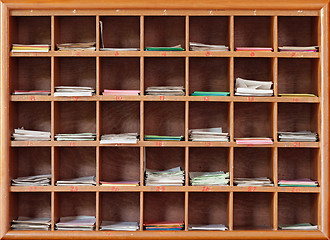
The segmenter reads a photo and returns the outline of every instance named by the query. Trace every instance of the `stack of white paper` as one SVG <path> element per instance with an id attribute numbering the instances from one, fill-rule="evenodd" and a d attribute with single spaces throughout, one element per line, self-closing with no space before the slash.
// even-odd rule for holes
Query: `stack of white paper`
<path id="1" fill-rule="evenodd" d="M 56 134 L 55 136 L 55 140 L 60 141 L 91 141 L 95 140 L 96 136 L 96 134 L 92 133 L 77 133 L 73 134 Z"/>
<path id="2" fill-rule="evenodd" d="M 145 175 L 145 182 L 146 186 L 159 186 L 163 185 L 172 186 L 182 186 L 184 182 L 184 171 L 181 170 L 181 167 L 176 167 L 171 169 L 163 171 L 159 171 L 147 169 Z"/>
<path id="3" fill-rule="evenodd" d="M 61 217 L 59 222 L 55 225 L 57 230 L 63 230 L 72 231 L 77 230 L 81 231 L 81 230 L 85 231 L 89 231 L 94 230 L 96 221 L 96 217 L 94 216 L 72 216 L 68 217 Z"/>
<path id="4" fill-rule="evenodd" d="M 313 225 L 309 223 L 302 223 L 298 224 L 287 224 L 279 225 L 279 229 L 286 230 L 316 230 L 318 229 L 317 225 Z"/>
<path id="5" fill-rule="evenodd" d="M 95 93 L 95 89 L 94 89 L 90 87 L 72 86 L 56 86 L 54 96 L 91 96 Z"/>
<path id="6" fill-rule="evenodd" d="M 49 175 L 40 175 L 23 177 L 15 178 L 17 179 L 12 179 L 12 186 L 47 186 L 51 184 L 51 174 L 47 174 Z"/>
<path id="7" fill-rule="evenodd" d="M 240 96 L 273 96 L 273 91 L 271 88 L 273 83 L 270 81 L 260 81 L 248 80 L 240 78 L 236 78 L 235 91 L 235 95 Z"/>
<path id="8" fill-rule="evenodd" d="M 190 172 L 189 175 L 191 180 L 191 184 L 192 186 L 196 186 L 219 185 L 228 185 L 229 181 L 229 172 L 219 171 L 215 172 Z"/>
<path id="9" fill-rule="evenodd" d="M 11 225 L 12 230 L 30 230 L 39 231 L 46 230 L 50 230 L 51 223 L 51 219 L 49 218 L 37 218 L 23 217 L 21 216 L 16 219 L 17 220 L 12 220 Z"/>
<path id="10" fill-rule="evenodd" d="M 225 142 L 229 141 L 229 133 L 222 133 L 222 128 L 220 127 L 216 128 L 212 128 L 198 129 L 193 129 L 189 130 L 189 140 L 194 141 L 218 141 Z"/>
<path id="11" fill-rule="evenodd" d="M 274 185 L 271 180 L 267 177 L 260 177 L 256 178 L 234 178 L 234 184 L 237 186 L 274 186 Z"/>
<path id="12" fill-rule="evenodd" d="M 229 47 L 224 45 L 215 45 L 199 43 L 194 42 L 190 42 L 189 44 L 190 46 L 190 50 L 193 51 L 229 51 Z"/>
<path id="13" fill-rule="evenodd" d="M 146 95 L 153 95 L 170 96 L 182 96 L 185 94 L 183 86 L 156 86 L 154 87 L 148 87 L 145 92 Z"/>
<path id="14" fill-rule="evenodd" d="M 228 229 L 225 225 L 221 224 L 215 224 L 205 225 L 189 224 L 188 230 L 192 230 L 205 231 L 221 231 L 228 230 Z"/>
<path id="15" fill-rule="evenodd" d="M 100 144 L 136 144 L 138 139 L 138 133 L 124 133 L 120 134 L 106 134 L 101 136 L 101 139 Z"/>
<path id="16" fill-rule="evenodd" d="M 303 47 L 293 46 L 285 46 L 281 47 L 278 47 L 278 50 L 281 52 L 289 51 L 292 52 L 290 51 L 303 52 L 317 52 L 319 48 L 319 46 L 307 46 Z"/>
<path id="17" fill-rule="evenodd" d="M 56 183 L 57 186 L 77 185 L 80 186 L 94 186 L 96 185 L 95 176 L 90 176 L 86 177 L 80 177 L 71 179 L 63 180 L 58 180 Z"/>
<path id="18" fill-rule="evenodd" d="M 319 134 L 308 131 L 300 131 L 296 132 L 278 132 L 278 137 L 279 141 L 284 142 L 316 142 L 318 139 L 318 135 Z"/>
<path id="19" fill-rule="evenodd" d="M 25 128 L 20 128 L 18 129 L 14 129 L 14 132 L 12 136 L 14 141 L 50 141 L 51 139 L 51 133 L 49 132 L 43 131 L 25 130 L 23 129 Z"/>
<path id="20" fill-rule="evenodd" d="M 59 51 L 76 50 L 82 51 L 87 50 L 96 50 L 96 43 L 94 42 L 86 42 L 84 43 L 68 43 L 56 44 L 56 46 Z"/>
<path id="21" fill-rule="evenodd" d="M 139 223 L 137 222 L 122 222 L 106 221 L 102 221 L 100 228 L 100 230 L 115 231 L 135 231 L 139 230 Z"/>

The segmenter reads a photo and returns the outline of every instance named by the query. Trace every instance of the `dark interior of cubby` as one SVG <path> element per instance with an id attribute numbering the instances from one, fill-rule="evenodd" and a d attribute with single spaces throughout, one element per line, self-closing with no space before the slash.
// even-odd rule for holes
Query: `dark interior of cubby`
<path id="1" fill-rule="evenodd" d="M 195 91 L 215 91 L 222 92 L 226 91 L 229 92 L 229 58 L 201 58 L 190 58 L 189 69 L 189 96 Z"/>
<path id="2" fill-rule="evenodd" d="M 318 104 L 308 103 L 278 103 L 278 131 L 307 131 L 318 132 L 319 106 Z"/>
<path id="3" fill-rule="evenodd" d="M 235 47 L 272 47 L 272 18 L 267 16 L 239 16 L 234 18 L 234 35 Z"/>
<path id="4" fill-rule="evenodd" d="M 272 159 L 273 153 L 273 148 L 234 148 L 234 178 L 242 178 L 267 177 L 273 180 L 273 167 L 272 169 L 273 163 Z"/>
<path id="5" fill-rule="evenodd" d="M 59 57 L 55 59 L 55 86 L 76 86 L 91 87 L 96 88 L 96 59 L 92 57 L 79 57 L 81 58 L 75 57 Z"/>
<path id="6" fill-rule="evenodd" d="M 10 17 L 10 44 L 51 44 L 51 18 L 48 16 L 16 16 L 14 17 Z"/>
<path id="7" fill-rule="evenodd" d="M 139 181 L 140 179 L 139 172 L 140 174 L 140 149 L 137 147 L 100 147 L 100 181 Z"/>
<path id="8" fill-rule="evenodd" d="M 116 90 L 140 90 L 140 59 L 138 58 L 129 57 L 117 58 L 105 57 L 100 59 L 100 90 L 102 93 L 105 89 Z"/>
<path id="9" fill-rule="evenodd" d="M 278 193 L 278 225 L 286 224 L 310 223 L 314 225 L 318 225 L 318 195 L 311 193 Z"/>
<path id="10" fill-rule="evenodd" d="M 228 209 L 229 193 L 212 193 L 208 192 L 204 193 L 199 192 L 197 193 L 189 193 L 189 224 L 223 224 L 228 227 Z"/>
<path id="11" fill-rule="evenodd" d="M 110 221 L 115 221 L 120 222 L 118 221 L 129 222 L 139 222 L 140 216 L 140 194 L 137 192 L 110 192 L 112 193 L 106 192 L 108 193 L 100 193 L 100 214 L 101 220 Z"/>
<path id="12" fill-rule="evenodd" d="M 55 134 L 60 133 L 86 133 L 84 132 L 92 133 L 96 133 L 96 106 L 95 102 L 82 102 L 78 101 L 76 102 L 55 102 Z"/>
<path id="13" fill-rule="evenodd" d="M 278 16 L 278 47 L 287 46 L 318 46 L 318 37 L 319 33 L 318 24 L 318 17 L 308 16 Z"/>
<path id="14" fill-rule="evenodd" d="M 146 16 L 144 19 L 145 34 L 144 35 L 144 47 L 169 47 L 181 44 L 181 48 L 185 48 L 185 17 L 177 16 Z"/>
<path id="15" fill-rule="evenodd" d="M 305 59 L 283 58 L 279 58 L 278 63 L 278 94 L 285 93 L 309 93 L 313 94 L 318 95 L 318 85 L 319 59 Z"/>
<path id="16" fill-rule="evenodd" d="M 272 132 L 272 125 L 273 117 L 272 119 L 273 104 L 269 103 L 235 103 L 234 108 L 234 138 L 253 137 L 272 137 L 273 133 Z"/>
<path id="17" fill-rule="evenodd" d="M 96 18 L 93 16 L 56 16 L 55 19 L 55 44 L 62 43 L 79 43 L 92 42 L 96 42 Z"/>
<path id="18" fill-rule="evenodd" d="M 144 222 L 155 221 L 167 221 L 184 222 L 184 205 L 185 197 L 184 193 L 180 193 L 176 192 L 167 193 L 145 192 L 144 195 L 144 209 L 143 218 Z"/>
<path id="19" fill-rule="evenodd" d="M 204 16 L 190 16 L 189 19 L 189 30 L 190 42 L 194 42 L 207 44 L 224 45 L 229 46 L 229 17 L 225 16 L 210 16 L 212 17 Z"/>
<path id="20" fill-rule="evenodd" d="M 179 167 L 183 170 L 185 169 L 185 149 L 181 147 L 168 147 L 164 148 L 154 147 L 149 147 L 145 148 L 145 168 L 148 169 L 161 171 L 163 170 L 167 170 L 172 168 Z"/>
<path id="21" fill-rule="evenodd" d="M 272 66 L 273 62 L 271 58 L 235 58 L 234 63 L 234 78 L 236 79 L 237 77 L 250 80 L 265 81 L 273 81 L 273 77 Z"/>
<path id="22" fill-rule="evenodd" d="M 272 205 L 273 193 L 248 193 L 234 193 L 234 213 L 233 211 L 234 219 L 234 230 L 257 230 L 272 229 Z"/>
<path id="23" fill-rule="evenodd" d="M 140 102 L 101 102 L 101 135 L 106 134 L 132 133 L 136 133 L 140 134 L 139 130 L 140 128 Z"/>
<path id="24" fill-rule="evenodd" d="M 13 92 L 15 90 L 51 90 L 51 59 L 48 57 L 24 57 L 20 58 L 10 58 L 10 92 Z"/>
<path id="25" fill-rule="evenodd" d="M 144 102 L 144 113 L 146 117 L 144 119 L 145 135 L 163 135 L 184 136 L 184 128 L 185 110 L 184 102 Z"/>
<path id="26" fill-rule="evenodd" d="M 103 25 L 103 39 L 104 47 L 119 48 L 140 48 L 140 17 L 132 16 L 116 16 L 112 17 L 108 16 L 103 16 L 99 18 Z"/>
<path id="27" fill-rule="evenodd" d="M 314 180 L 318 180 L 317 166 L 319 165 L 319 150 L 311 148 L 278 148 L 278 180 L 289 180 L 296 179 L 309 178 Z"/>
<path id="28" fill-rule="evenodd" d="M 145 69 L 144 68 L 145 73 L 144 77 L 145 83 L 144 82 L 145 88 L 153 86 L 185 86 L 185 58 L 171 58 L 173 57 L 165 58 L 153 58 L 155 57 L 149 58 L 149 57 L 144 59 Z"/>

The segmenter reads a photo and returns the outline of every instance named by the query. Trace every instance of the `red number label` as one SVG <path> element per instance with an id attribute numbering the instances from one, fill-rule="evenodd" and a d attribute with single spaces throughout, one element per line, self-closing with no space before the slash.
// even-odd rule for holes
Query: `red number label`
<path id="1" fill-rule="evenodd" d="M 211 146 L 211 142 L 205 142 L 205 146 Z"/>
<path id="2" fill-rule="evenodd" d="M 80 56 L 81 55 L 80 52 L 76 52 L 76 56 Z"/>
<path id="3" fill-rule="evenodd" d="M 75 192 L 78 191 L 78 187 L 76 186 L 71 186 L 70 189 L 71 192 Z"/>
<path id="4" fill-rule="evenodd" d="M 295 187 L 293 187 L 291 191 L 292 192 L 300 192 L 300 189 Z"/>
<path id="5" fill-rule="evenodd" d="M 164 52 L 163 51 L 162 56 L 166 56 L 166 52 Z"/>
<path id="6" fill-rule="evenodd" d="M 79 97 L 77 96 L 75 96 L 74 99 L 74 101 L 78 101 Z"/>
<path id="7" fill-rule="evenodd" d="M 115 56 L 118 56 L 119 54 L 119 52 L 117 50 L 115 53 Z"/>
<path id="8" fill-rule="evenodd" d="M 254 100 L 254 97 L 248 97 L 248 101 L 251 102 L 255 101 Z"/>
<path id="9" fill-rule="evenodd" d="M 113 191 L 119 191 L 119 187 L 114 187 L 113 185 L 112 190 Z"/>
<path id="10" fill-rule="evenodd" d="M 255 54 L 256 53 L 252 52 L 250 54 L 251 57 L 255 56 Z"/>
<path id="11" fill-rule="evenodd" d="M 76 146 L 76 142 L 70 141 L 70 146 Z"/>
<path id="12" fill-rule="evenodd" d="M 156 187 L 156 191 L 165 191 L 165 187 L 158 187 L 160 186 Z"/>
<path id="13" fill-rule="evenodd" d="M 255 144 L 249 144 L 246 146 L 251 147 L 255 146 L 253 145 Z"/>
<path id="14" fill-rule="evenodd" d="M 115 144 L 115 146 L 122 146 L 124 144 Z"/>
<path id="15" fill-rule="evenodd" d="M 29 186 L 29 191 L 36 191 L 37 189 L 37 187 L 35 186 L 31 186 L 30 188 Z"/>
<path id="16" fill-rule="evenodd" d="M 292 52 L 291 57 L 293 57 L 297 54 L 295 53 L 293 53 Z"/>
<path id="17" fill-rule="evenodd" d="M 296 142 L 292 145 L 295 147 L 300 147 L 300 142 Z"/>
<path id="18" fill-rule="evenodd" d="M 36 101 L 36 100 L 35 96 L 31 96 L 31 101 Z"/>
<path id="19" fill-rule="evenodd" d="M 160 100 L 163 101 L 165 100 L 165 96 L 160 96 Z"/>
<path id="20" fill-rule="evenodd" d="M 118 100 L 122 100 L 122 97 L 120 96 L 116 96 L 115 99 Z"/>
<path id="21" fill-rule="evenodd" d="M 156 146 L 163 146 L 164 145 L 163 142 L 156 141 Z"/>
<path id="22" fill-rule="evenodd" d="M 206 53 L 206 56 L 210 56 L 210 52 L 208 50 Z"/>
<path id="23" fill-rule="evenodd" d="M 249 188 L 248 186 L 248 191 L 250 192 L 254 192 L 256 189 L 256 187 L 254 187 L 250 186 Z"/>
<path id="24" fill-rule="evenodd" d="M 210 191 L 210 188 L 208 187 L 203 186 L 202 191 L 205 192 Z"/>
<path id="25" fill-rule="evenodd" d="M 204 97 L 204 101 L 209 101 L 209 97 Z"/>

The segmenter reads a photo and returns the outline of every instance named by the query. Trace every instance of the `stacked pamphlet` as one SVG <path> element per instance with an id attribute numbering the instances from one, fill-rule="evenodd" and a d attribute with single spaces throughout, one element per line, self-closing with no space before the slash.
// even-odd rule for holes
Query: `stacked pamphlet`
<path id="1" fill-rule="evenodd" d="M 317 52 L 319 48 L 318 46 L 308 46 L 304 47 L 290 46 L 282 46 L 284 47 L 280 47 L 277 49 L 281 52 L 287 52 L 285 51 L 292 52 Z"/>
<path id="2" fill-rule="evenodd" d="M 12 47 L 12 52 L 49 52 L 50 46 L 49 44 L 13 44 Z"/>
<path id="3" fill-rule="evenodd" d="M 138 140 L 138 133 L 123 133 L 121 134 L 106 134 L 101 136 L 100 144 L 136 144 Z"/>
<path id="4" fill-rule="evenodd" d="M 106 221 L 102 221 L 101 225 L 100 226 L 100 230 L 115 231 L 135 231 L 139 230 L 139 223 L 137 222 L 122 222 Z"/>
<path id="5" fill-rule="evenodd" d="M 166 231 L 183 230 L 184 228 L 184 222 L 176 222 L 172 221 L 158 222 L 149 221 L 149 222 L 144 223 L 144 229 L 147 230 Z"/>
<path id="6" fill-rule="evenodd" d="M 189 224 L 188 230 L 206 231 L 223 231 L 228 230 L 228 227 L 224 226 L 226 225 L 220 224 L 215 224 L 203 225 L 193 224 Z"/>
<path id="7" fill-rule="evenodd" d="M 24 128 L 17 128 L 19 129 L 14 129 L 14 133 L 13 133 L 12 137 L 14 141 L 50 141 L 51 139 L 51 134 L 50 132 L 42 131 L 28 130 L 24 130 Z"/>
<path id="8" fill-rule="evenodd" d="M 215 141 L 228 142 L 229 140 L 229 133 L 224 133 L 223 134 L 221 126 L 216 128 L 212 128 L 198 129 L 193 129 L 189 130 L 189 140 L 192 141 Z"/>
<path id="9" fill-rule="evenodd" d="M 260 177 L 256 178 L 234 178 L 234 184 L 237 186 L 272 186 L 274 185 L 271 180 L 267 177 Z"/>
<path id="10" fill-rule="evenodd" d="M 184 88 L 183 86 L 156 86 L 152 87 L 148 87 L 145 92 L 146 95 L 150 95 L 167 96 L 183 96 L 185 95 Z"/>
<path id="11" fill-rule="evenodd" d="M 182 186 L 184 182 L 184 171 L 181 170 L 181 167 L 177 167 L 163 171 L 159 171 L 147 169 L 145 173 L 145 185 L 148 186 Z"/>
<path id="12" fill-rule="evenodd" d="M 181 45 L 182 44 L 177 45 L 168 47 L 147 47 L 146 46 L 145 51 L 184 51 L 184 50 Z"/>
<path id="13" fill-rule="evenodd" d="M 318 229 L 317 225 L 313 225 L 309 223 L 302 223 L 298 224 L 288 224 L 278 225 L 279 229 L 286 230 L 316 230 Z"/>
<path id="14" fill-rule="evenodd" d="M 182 141 L 184 140 L 184 136 L 167 136 L 151 135 L 145 135 L 144 138 L 145 141 Z"/>
<path id="15" fill-rule="evenodd" d="M 89 176 L 87 177 L 80 177 L 71 179 L 63 180 L 58 180 L 56 183 L 57 186 L 69 186 L 73 185 L 84 186 L 94 186 L 96 185 L 95 176 Z"/>
<path id="16" fill-rule="evenodd" d="M 110 182 L 104 181 L 100 181 L 100 185 L 105 186 L 118 186 L 116 187 L 123 186 L 139 186 L 140 181 L 120 181 Z"/>
<path id="17" fill-rule="evenodd" d="M 236 138 L 235 140 L 237 144 L 252 144 L 256 145 L 261 144 L 273 144 L 273 142 L 271 138 L 254 137 L 249 137 L 251 138 Z"/>
<path id="18" fill-rule="evenodd" d="M 273 50 L 272 48 L 266 47 L 238 47 L 234 50 L 239 51 L 252 51 L 256 52 L 254 51 L 259 52 L 272 52 Z"/>
<path id="19" fill-rule="evenodd" d="M 96 217 L 94 216 L 71 216 L 67 217 L 61 217 L 59 222 L 55 224 L 56 230 L 57 230 L 76 231 L 74 230 L 85 231 L 91 231 L 95 229 L 96 219 Z"/>
<path id="20" fill-rule="evenodd" d="M 71 86 L 56 86 L 54 96 L 90 96 L 94 95 L 95 91 L 96 90 L 90 87 Z"/>
<path id="21" fill-rule="evenodd" d="M 14 179 L 12 179 L 12 186 L 47 186 L 51 184 L 51 174 L 46 174 L 48 175 L 37 175 L 33 176 L 21 177 Z"/>
<path id="22" fill-rule="evenodd" d="M 280 180 L 278 181 L 278 185 L 281 187 L 317 187 L 319 182 L 306 178 L 302 179 L 286 180 Z"/>
<path id="23" fill-rule="evenodd" d="M 31 91 L 27 90 L 14 90 L 13 95 L 50 95 L 51 93 L 51 91 L 45 90 L 29 90 Z"/>
<path id="24" fill-rule="evenodd" d="M 96 138 L 96 134 L 94 133 L 76 133 L 74 134 L 56 134 L 55 136 L 55 140 L 60 141 L 94 141 Z"/>
<path id="25" fill-rule="evenodd" d="M 11 226 L 12 230 L 30 230 L 37 231 L 50 230 L 51 222 L 51 218 L 37 218 L 25 217 L 21 216 L 11 222 Z"/>
<path id="26" fill-rule="evenodd" d="M 212 185 L 216 186 L 221 185 L 228 185 L 229 181 L 229 172 L 219 171 L 215 172 L 191 172 L 189 173 L 191 185 L 194 186 L 208 186 Z"/>
<path id="27" fill-rule="evenodd" d="M 140 90 L 112 90 L 104 89 L 103 93 L 101 94 L 106 95 L 119 95 L 123 96 L 125 95 L 130 96 L 134 96 L 135 94 L 135 96 L 140 94 Z"/>
<path id="28" fill-rule="evenodd" d="M 262 81 L 248 80 L 240 78 L 236 78 L 235 89 L 235 95 L 238 96 L 273 96 L 273 89 L 271 89 L 271 88 L 273 84 L 271 81 Z"/>
<path id="29" fill-rule="evenodd" d="M 189 42 L 190 50 L 193 51 L 229 51 L 229 47 L 224 45 L 215 45 L 199 43 L 193 42 Z"/>
<path id="30" fill-rule="evenodd" d="M 282 142 L 314 142 L 318 141 L 318 134 L 313 132 L 307 131 L 298 131 L 296 132 L 278 132 L 278 140 Z"/>
<path id="31" fill-rule="evenodd" d="M 215 92 L 199 91 L 195 91 L 190 95 L 193 96 L 228 96 L 231 94 L 228 92 Z"/>
<path id="32" fill-rule="evenodd" d="M 56 44 L 57 49 L 60 51 L 76 50 L 81 51 L 87 50 L 91 50 L 95 51 L 96 49 L 96 43 L 94 42 L 87 42 L 85 43 L 68 43 Z"/>

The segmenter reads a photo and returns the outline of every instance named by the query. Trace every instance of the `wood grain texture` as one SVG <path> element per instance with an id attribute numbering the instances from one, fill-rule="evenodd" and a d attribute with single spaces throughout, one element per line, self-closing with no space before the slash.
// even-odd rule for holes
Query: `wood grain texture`
<path id="1" fill-rule="evenodd" d="M 96 216 L 96 194 L 94 193 L 67 193 L 69 192 L 63 193 L 64 192 L 60 193 L 56 193 L 56 194 L 58 198 L 58 206 L 56 206 L 58 209 L 58 217 L 73 216 L 85 215 L 90 216 Z"/>
<path id="2" fill-rule="evenodd" d="M 189 150 L 189 172 L 203 172 L 222 171 L 226 171 L 226 173 L 229 169 L 229 148 L 206 148 L 202 147 L 200 148 L 190 147 Z"/>

